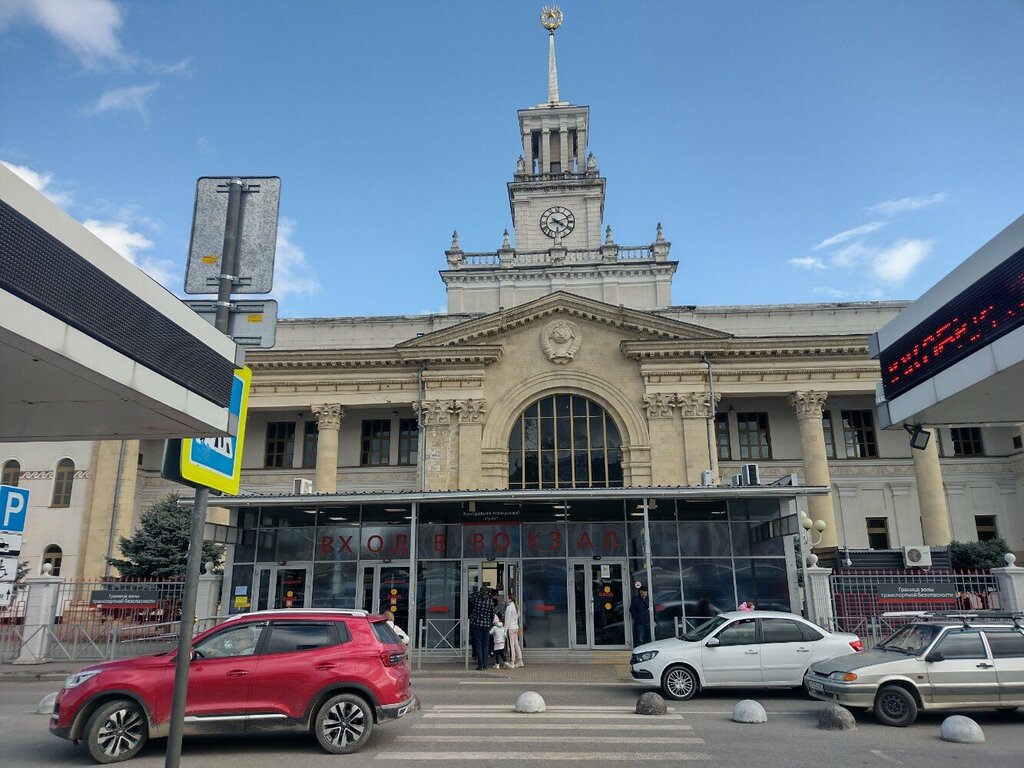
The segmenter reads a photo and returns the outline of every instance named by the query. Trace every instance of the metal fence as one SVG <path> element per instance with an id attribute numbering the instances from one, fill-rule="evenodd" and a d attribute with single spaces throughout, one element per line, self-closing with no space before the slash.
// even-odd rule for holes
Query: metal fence
<path id="1" fill-rule="evenodd" d="M 900 615 L 915 612 L 961 610 L 992 610 L 1000 608 L 997 579 L 987 571 L 933 570 L 926 573 L 916 570 L 858 570 L 839 570 L 831 576 L 834 629 L 858 634 L 866 647 L 872 647 L 900 627 L 914 619 L 914 615 Z"/>
<path id="2" fill-rule="evenodd" d="M 417 669 L 421 669 L 424 656 L 428 658 L 441 658 L 445 659 L 462 658 L 468 667 L 470 652 L 468 648 L 462 646 L 462 622 L 457 619 L 421 619 L 419 623 L 416 648 Z"/>

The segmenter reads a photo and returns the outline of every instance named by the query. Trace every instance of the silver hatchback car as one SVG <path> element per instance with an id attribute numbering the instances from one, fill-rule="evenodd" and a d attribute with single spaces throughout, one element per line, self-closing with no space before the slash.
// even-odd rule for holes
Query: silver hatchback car
<path id="1" fill-rule="evenodd" d="M 1024 614 L 929 614 L 903 627 L 866 653 L 829 659 L 811 665 L 804 679 L 806 690 L 813 697 L 852 708 L 873 709 L 876 719 L 887 725 L 905 727 L 914 722 L 920 710 L 957 710 L 975 708 L 993 708 L 1010 711 L 1024 705 Z"/>

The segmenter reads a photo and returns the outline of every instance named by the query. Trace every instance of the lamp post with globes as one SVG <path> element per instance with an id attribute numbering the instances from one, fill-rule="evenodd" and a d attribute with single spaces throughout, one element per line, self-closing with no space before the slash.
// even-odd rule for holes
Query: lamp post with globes
<path id="1" fill-rule="evenodd" d="M 824 532 L 827 527 L 827 522 L 822 520 L 812 520 L 805 511 L 800 511 L 800 524 L 802 529 L 798 540 L 800 545 L 800 559 L 803 587 L 803 605 L 805 617 L 809 612 L 809 608 L 807 568 L 809 561 L 812 566 L 817 565 L 817 556 L 811 551 L 822 542 Z"/>

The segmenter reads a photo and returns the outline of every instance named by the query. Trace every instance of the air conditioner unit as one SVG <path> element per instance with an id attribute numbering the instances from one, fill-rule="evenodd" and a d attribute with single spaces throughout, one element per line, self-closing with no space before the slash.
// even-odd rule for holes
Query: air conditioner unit
<path id="1" fill-rule="evenodd" d="M 746 486 L 759 486 L 760 484 L 759 469 L 757 464 L 751 464 L 742 465 L 741 470 L 742 480 L 742 484 Z"/>
<path id="2" fill-rule="evenodd" d="M 700 485 L 703 487 L 712 487 L 715 483 L 715 476 L 713 470 L 703 470 L 701 473 L 701 478 Z"/>
<path id="3" fill-rule="evenodd" d="M 313 493 L 313 481 L 305 478 L 293 478 L 293 495 L 308 495 Z"/>
<path id="4" fill-rule="evenodd" d="M 917 567 L 924 568 L 931 567 L 932 563 L 931 552 L 928 546 L 921 545 L 903 546 L 904 562 L 906 567 Z"/>

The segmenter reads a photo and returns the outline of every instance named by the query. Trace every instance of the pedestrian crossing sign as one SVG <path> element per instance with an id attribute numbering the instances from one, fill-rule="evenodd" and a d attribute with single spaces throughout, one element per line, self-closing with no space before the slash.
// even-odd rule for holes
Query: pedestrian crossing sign
<path id="1" fill-rule="evenodd" d="M 239 490 L 249 391 L 251 382 L 251 369 L 245 367 L 235 370 L 228 415 L 233 419 L 237 418 L 238 427 L 234 437 L 189 438 L 181 440 L 180 475 L 185 481 L 235 496 Z"/>

